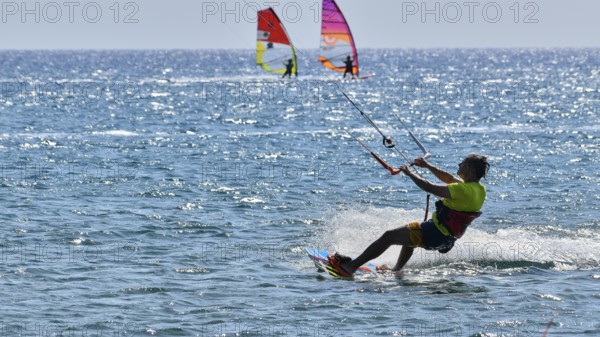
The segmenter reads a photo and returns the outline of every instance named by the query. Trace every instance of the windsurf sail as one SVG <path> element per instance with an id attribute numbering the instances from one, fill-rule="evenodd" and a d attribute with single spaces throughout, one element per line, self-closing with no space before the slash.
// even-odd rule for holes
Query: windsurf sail
<path id="1" fill-rule="evenodd" d="M 292 73 L 297 75 L 297 63 L 295 50 L 290 40 L 286 31 L 278 17 L 272 8 L 268 8 L 257 12 L 257 18 L 258 23 L 257 38 L 256 63 L 261 66 L 264 70 L 275 73 L 283 74 L 286 70 L 286 64 L 291 61 L 293 64 Z"/>
<path id="2" fill-rule="evenodd" d="M 334 0 L 323 0 L 320 51 L 318 59 L 325 67 L 340 72 L 344 72 L 346 68 L 345 61 L 352 60 L 352 65 L 353 75 L 359 76 L 359 65 L 357 52 L 352 34 L 344 16 Z"/>

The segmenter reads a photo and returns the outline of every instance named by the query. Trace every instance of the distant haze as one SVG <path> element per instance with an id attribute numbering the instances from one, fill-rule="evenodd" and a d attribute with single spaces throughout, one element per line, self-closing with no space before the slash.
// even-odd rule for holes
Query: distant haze
<path id="1" fill-rule="evenodd" d="M 209 1 L 185 0 L 155 1 L 101 0 L 97 1 L 11 1 L 1 2 L 2 49 L 218 49 L 225 48 L 246 49 L 255 47 L 256 31 L 256 10 L 271 6 L 281 18 L 295 46 L 306 49 L 319 47 L 321 1 L 311 0 L 278 1 L 222 0 Z M 600 19 L 600 1 L 586 0 L 537 0 L 455 1 L 339 0 L 338 4 L 348 21 L 359 48 L 451 48 L 526 47 L 543 48 L 566 47 L 600 47 Z"/>

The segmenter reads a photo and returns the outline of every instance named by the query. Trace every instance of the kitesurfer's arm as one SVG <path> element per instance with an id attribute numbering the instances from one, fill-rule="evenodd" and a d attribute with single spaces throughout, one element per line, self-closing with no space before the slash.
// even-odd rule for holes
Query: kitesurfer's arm
<path id="1" fill-rule="evenodd" d="M 411 178 L 418 187 L 425 191 L 433 194 L 439 197 L 444 198 L 450 199 L 451 197 L 450 191 L 447 185 L 439 185 L 433 184 L 426 180 L 409 170 L 409 166 L 403 166 L 398 169 Z"/>
<path id="2" fill-rule="evenodd" d="M 426 168 L 432 172 L 435 176 L 443 182 L 449 184 L 451 183 L 462 182 L 462 181 L 451 174 L 435 166 L 430 163 L 425 159 L 421 158 L 414 159 L 413 165 L 416 166 Z"/>

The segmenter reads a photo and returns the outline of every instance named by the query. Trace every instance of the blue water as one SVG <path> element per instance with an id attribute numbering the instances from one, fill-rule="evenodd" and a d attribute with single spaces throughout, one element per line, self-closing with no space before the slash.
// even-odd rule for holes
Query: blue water
<path id="1" fill-rule="evenodd" d="M 541 336 L 550 321 L 548 336 L 600 336 L 600 173 L 600 49 L 575 50 L 364 50 L 360 56 L 363 73 L 374 72 L 377 76 L 361 81 L 342 81 L 318 65 L 314 51 L 300 51 L 300 78 L 285 81 L 255 68 L 253 51 L 0 51 L 0 192 L 2 229 L 0 241 L 0 335 L 13 336 Z M 463 156 L 474 151 L 489 156 L 492 168 L 484 182 L 489 190 L 483 214 L 448 255 L 418 250 L 402 275 L 364 275 L 353 281 L 332 280 L 317 272 L 302 250 L 311 246 L 355 256 L 383 232 L 423 217 L 426 196 L 405 177 L 388 175 L 344 130 L 350 130 L 395 167 L 405 162 L 397 153 L 381 147 L 381 138 L 340 94 L 341 88 L 412 158 L 420 154 L 392 111 L 396 112 L 433 153 L 432 162 L 454 173 Z M 400 250 L 395 246 L 374 262 L 393 264 Z"/>

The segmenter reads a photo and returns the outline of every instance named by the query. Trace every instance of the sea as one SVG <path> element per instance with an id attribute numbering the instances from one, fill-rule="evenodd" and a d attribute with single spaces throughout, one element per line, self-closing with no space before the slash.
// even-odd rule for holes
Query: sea
<path id="1" fill-rule="evenodd" d="M 355 81 L 320 66 L 316 50 L 298 50 L 299 75 L 283 79 L 256 66 L 254 50 L 158 50 L 0 51 L 0 87 L 0 336 L 311 336 L 530 337 L 553 336 L 600 336 L 600 49 L 360 49 L 360 75 L 375 75 Z M 406 175 L 390 175 L 347 131 L 396 168 L 423 154 L 409 135 L 409 129 L 431 153 L 430 162 L 454 174 L 462 158 L 471 153 L 486 155 L 492 167 L 483 181 L 488 193 L 481 215 L 448 254 L 418 249 L 402 273 L 365 274 L 352 279 L 336 279 L 318 271 L 304 252 L 309 247 L 356 256 L 385 231 L 425 218 L 426 196 Z M 394 246 L 372 262 L 393 265 L 401 247 Z M 386 137 L 392 138 L 397 150 L 383 147 L 381 135 L 362 115 L 369 116 Z M 429 171 L 418 170 L 426 180 L 439 183 Z"/>

